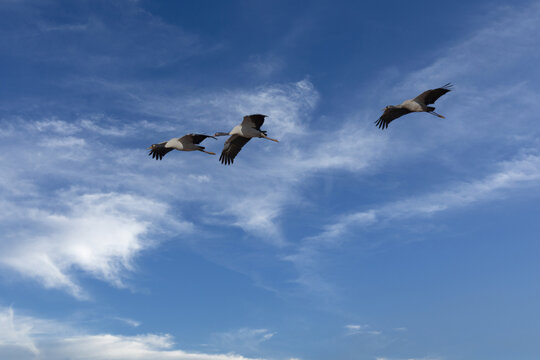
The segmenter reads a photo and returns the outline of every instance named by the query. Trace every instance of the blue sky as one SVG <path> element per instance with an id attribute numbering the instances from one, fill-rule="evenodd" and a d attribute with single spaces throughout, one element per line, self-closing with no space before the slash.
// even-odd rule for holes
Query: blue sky
<path id="1" fill-rule="evenodd" d="M 540 100 L 540 1 L 403 2 L 399 1 L 229 1 L 181 2 L 151 1 L 9 1 L 0 2 L 0 130 L 0 205 L 0 359 L 74 359 L 309 360 L 328 359 L 413 360 L 537 358 L 540 351 L 539 268 L 540 130 L 537 107 Z M 228 131 L 248 113 L 268 114 L 264 128 L 281 143 L 252 140 L 228 168 L 207 154 L 171 152 L 160 163 L 146 156 L 148 145 L 192 132 Z M 452 81 L 456 89 L 435 103 L 445 120 L 422 114 L 407 115 L 382 132 L 373 125 L 384 107 Z M 223 142 L 206 139 L 206 149 L 220 153 Z"/>

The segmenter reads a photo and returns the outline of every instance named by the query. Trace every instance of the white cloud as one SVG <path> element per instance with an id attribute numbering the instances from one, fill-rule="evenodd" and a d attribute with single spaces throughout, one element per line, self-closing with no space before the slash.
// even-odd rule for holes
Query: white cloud
<path id="1" fill-rule="evenodd" d="M 54 148 L 67 148 L 71 148 L 82 147 L 86 145 L 86 141 L 84 139 L 70 136 L 66 137 L 56 138 L 48 138 L 43 140 L 42 143 L 43 146 Z"/>
<path id="2" fill-rule="evenodd" d="M 38 354 L 38 350 L 31 336 L 32 328 L 32 324 L 26 318 L 14 319 L 14 312 L 12 308 L 0 309 L 0 349 L 3 347 L 20 347 L 34 354 Z"/>
<path id="3" fill-rule="evenodd" d="M 326 297 L 335 297 L 336 288 L 320 275 L 321 268 L 320 259 L 326 249 L 342 246 L 350 238 L 350 234 L 376 226 L 394 226 L 396 221 L 404 221 L 416 218 L 423 218 L 433 216 L 440 212 L 447 211 L 473 205 L 474 203 L 503 199 L 521 189 L 536 187 L 540 184 L 540 156 L 531 154 L 522 156 L 517 159 L 499 164 L 497 171 L 479 180 L 450 184 L 443 190 L 396 201 L 366 210 L 336 215 L 337 221 L 325 226 L 322 232 L 314 236 L 306 238 L 295 253 L 283 257 L 283 260 L 291 262 L 295 267 L 299 274 L 296 281 L 310 291 Z"/>
<path id="4" fill-rule="evenodd" d="M 133 359 L 148 360 L 248 360 L 246 357 L 232 353 L 225 354 L 219 353 L 212 354 L 195 352 L 188 352 L 176 348 L 172 336 L 167 334 L 146 334 L 131 336 L 108 334 L 86 334 L 56 322 L 25 316 L 16 315 L 12 309 L 0 308 L 0 359 L 9 357 L 18 359 L 53 360 L 69 359 L 74 360 L 129 360 Z"/>
<path id="5" fill-rule="evenodd" d="M 32 127 L 36 128 L 39 132 L 50 131 L 54 133 L 58 133 L 64 135 L 68 135 L 76 133 L 80 129 L 77 125 L 69 123 L 65 121 L 60 120 L 56 118 L 48 118 L 34 122 Z M 23 121 L 23 119 L 19 119 L 19 121 Z"/>
<path id="6" fill-rule="evenodd" d="M 11 209 L 10 214 L 4 214 L 0 220 L 7 228 L 0 242 L 0 265 L 16 271 L 24 276 L 33 278 L 41 282 L 45 287 L 65 289 L 78 298 L 87 296 L 77 283 L 73 273 L 80 270 L 94 277 L 120 287 L 126 286 L 123 280 L 125 273 L 133 270 L 133 259 L 142 251 L 156 243 L 145 237 L 151 229 L 151 222 L 163 223 L 162 217 L 166 217 L 168 205 L 136 196 L 116 193 L 76 195 L 69 193 L 57 198 L 65 208 L 59 211 L 40 208 L 22 207 L 15 203 L 4 204 Z M 171 221 L 167 225 L 186 231 L 191 231 L 191 224 Z M 24 224 L 17 224 L 21 219 L 26 219 Z"/>
<path id="7" fill-rule="evenodd" d="M 132 327 L 139 327 L 141 324 L 141 322 L 132 319 L 120 317 L 115 317 L 115 319 L 120 321 Z"/>
<path id="8" fill-rule="evenodd" d="M 246 360 L 249 359 L 240 355 L 230 354 L 211 354 L 188 352 L 174 349 L 174 344 L 170 335 L 159 335 L 151 334 L 135 336 L 123 336 L 107 334 L 100 335 L 88 335 L 69 337 L 64 338 L 59 341 L 48 346 L 48 349 L 44 353 L 44 359 L 62 359 L 67 358 L 75 360 L 79 359 L 128 360 L 132 359 L 153 360 L 167 359 L 190 360 Z"/>
<path id="9" fill-rule="evenodd" d="M 220 349 L 233 350 L 252 353 L 258 352 L 260 345 L 264 342 L 268 341 L 274 337 L 277 333 L 263 328 L 241 328 L 236 330 L 215 334 L 212 336 L 213 340 L 212 342 L 215 347 Z"/>
<path id="10" fill-rule="evenodd" d="M 481 201 L 487 201 L 505 196 L 504 191 L 530 186 L 536 186 L 540 180 L 540 156 L 534 155 L 526 155 L 518 159 L 500 164 L 500 170 L 479 180 L 454 184 L 442 191 L 418 196 L 398 201 L 376 208 L 340 216 L 339 221 L 326 227 L 325 231 L 318 235 L 316 239 L 327 241 L 341 237 L 353 227 L 363 227 L 385 221 L 405 219 L 417 217 L 430 216 L 436 213 L 466 206 Z"/>
<path id="11" fill-rule="evenodd" d="M 359 324 L 350 324 L 345 326 L 347 336 L 358 335 L 381 335 L 383 331 L 372 329 L 371 326 L 364 324 L 363 325 Z"/>

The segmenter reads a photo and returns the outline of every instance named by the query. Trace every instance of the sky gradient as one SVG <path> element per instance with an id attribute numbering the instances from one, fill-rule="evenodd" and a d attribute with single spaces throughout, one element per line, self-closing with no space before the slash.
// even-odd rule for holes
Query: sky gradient
<path id="1" fill-rule="evenodd" d="M 8 0 L 0 3 L 0 168 L 0 359 L 66 359 L 315 360 L 476 360 L 537 359 L 540 352 L 540 243 L 540 126 L 537 107 L 540 102 L 540 1 L 486 1 L 451 2 L 353 1 L 24 1 Z M 268 114 L 263 129 L 280 143 L 254 139 L 245 146 L 231 167 L 219 164 L 217 156 L 171 151 L 161 162 L 149 158 L 147 146 L 192 132 L 211 134 L 232 129 L 246 114 Z M 421 113 L 401 117 L 383 131 L 373 125 L 383 108 L 450 82 L 455 88 L 434 104 L 445 120 Z M 204 140 L 204 147 L 220 154 L 224 138 Z"/>

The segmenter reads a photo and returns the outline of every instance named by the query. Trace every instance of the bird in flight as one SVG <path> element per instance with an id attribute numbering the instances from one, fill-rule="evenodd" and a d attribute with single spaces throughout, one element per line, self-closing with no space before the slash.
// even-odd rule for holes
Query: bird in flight
<path id="1" fill-rule="evenodd" d="M 425 91 L 413 99 L 405 100 L 401 105 L 390 105 L 385 107 L 384 112 L 375 123 L 379 128 L 383 129 L 387 128 L 390 122 L 402 116 L 412 112 L 427 112 L 433 115 L 444 119 L 445 117 L 435 112 L 435 107 L 429 106 L 428 105 L 433 104 L 437 99 L 451 90 L 452 86 L 449 82 L 447 84 L 439 88 L 429 90 Z"/>
<path id="2" fill-rule="evenodd" d="M 173 150 L 186 151 L 200 151 L 212 155 L 216 155 L 214 152 L 204 151 L 205 147 L 198 145 L 204 140 L 209 137 L 216 139 L 214 136 L 201 134 L 187 134 L 180 138 L 173 138 L 168 141 L 157 144 L 154 144 L 147 148 L 150 150 L 149 154 L 153 158 L 157 160 L 161 160 L 167 153 Z"/>
<path id="3" fill-rule="evenodd" d="M 264 138 L 273 141 L 278 142 L 278 140 L 267 137 L 267 132 L 261 129 L 266 115 L 258 114 L 244 116 L 242 123 L 236 126 L 229 132 L 216 132 L 214 136 L 230 136 L 225 142 L 223 150 L 219 159 L 223 165 L 233 164 L 235 158 L 245 144 L 252 138 Z"/>

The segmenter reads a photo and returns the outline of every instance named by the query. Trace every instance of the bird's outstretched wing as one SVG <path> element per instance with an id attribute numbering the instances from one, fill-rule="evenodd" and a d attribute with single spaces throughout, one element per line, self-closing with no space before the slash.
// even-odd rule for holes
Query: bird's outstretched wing
<path id="1" fill-rule="evenodd" d="M 223 150 L 219 159 L 222 164 L 227 165 L 232 164 L 236 156 L 242 148 L 250 139 L 239 135 L 232 135 L 225 142 Z"/>
<path id="2" fill-rule="evenodd" d="M 173 150 L 173 148 L 169 148 L 165 147 L 166 142 L 162 142 L 164 143 L 157 144 L 153 144 L 150 149 L 150 151 L 148 155 L 157 160 L 162 160 L 163 156 L 169 152 Z"/>
<path id="3" fill-rule="evenodd" d="M 264 118 L 268 116 L 267 115 L 257 114 L 254 114 L 245 116 L 244 117 L 241 125 L 244 126 L 254 127 L 255 129 L 260 130 L 260 128 L 263 124 L 264 122 Z"/>
<path id="4" fill-rule="evenodd" d="M 198 144 L 200 143 L 204 140 L 209 137 L 216 139 L 216 137 L 210 135 L 200 134 L 194 134 L 193 133 L 185 135 L 178 140 L 181 142 L 190 142 L 194 144 Z"/>
<path id="5" fill-rule="evenodd" d="M 415 98 L 413 100 L 418 103 L 422 104 L 423 103 L 426 105 L 432 104 L 440 97 L 448 92 L 452 90 L 452 83 L 448 83 L 442 87 L 434 89 L 428 90 L 422 93 Z"/>
<path id="6" fill-rule="evenodd" d="M 390 108 L 386 108 L 384 112 L 381 116 L 375 123 L 375 125 L 382 129 L 383 129 L 387 128 L 390 122 L 402 116 L 411 112 L 411 111 L 405 108 L 396 108 L 388 107 Z"/>

